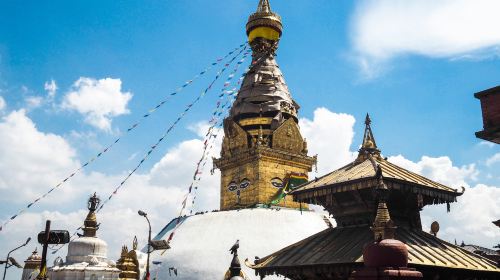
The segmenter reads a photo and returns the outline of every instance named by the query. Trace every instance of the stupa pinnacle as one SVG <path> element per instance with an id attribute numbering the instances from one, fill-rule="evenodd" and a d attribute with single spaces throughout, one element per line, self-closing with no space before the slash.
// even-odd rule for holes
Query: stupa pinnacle
<path id="1" fill-rule="evenodd" d="M 246 31 L 248 36 L 248 40 L 254 51 L 258 51 L 260 52 L 270 50 L 268 49 L 276 50 L 277 44 L 282 34 L 283 25 L 282 27 L 281 17 L 277 14 L 271 11 L 269 0 L 260 0 L 257 11 L 249 17 L 246 27 Z"/>

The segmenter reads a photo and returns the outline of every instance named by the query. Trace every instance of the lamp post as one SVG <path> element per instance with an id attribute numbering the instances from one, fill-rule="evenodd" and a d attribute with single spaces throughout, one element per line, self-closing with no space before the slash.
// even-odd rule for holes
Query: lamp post
<path id="1" fill-rule="evenodd" d="M 151 250 L 150 245 L 151 247 L 151 225 L 146 213 L 144 211 L 140 210 L 139 209 L 138 214 L 141 216 L 145 217 L 148 223 L 149 229 L 148 239 L 147 256 L 146 273 L 144 279 L 149 280 L 150 273 L 149 270 L 150 256 Z"/>
<path id="2" fill-rule="evenodd" d="M 24 244 L 21 245 L 15 248 L 8 253 L 5 262 L 5 264 L 3 276 L 3 280 L 5 280 L 7 270 L 10 266 L 15 265 L 19 267 L 20 265 L 12 258 L 10 256 L 11 253 L 25 246 L 30 242 L 31 238 L 32 237 L 29 237 Z M 10 260 L 10 265 L 9 263 Z"/>

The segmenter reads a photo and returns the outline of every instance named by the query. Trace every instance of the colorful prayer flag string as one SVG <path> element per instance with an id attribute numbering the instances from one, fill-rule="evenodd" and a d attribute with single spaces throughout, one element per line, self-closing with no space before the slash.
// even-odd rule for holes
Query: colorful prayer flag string
<path id="1" fill-rule="evenodd" d="M 120 183 L 114 190 L 110 196 L 105 200 L 100 205 L 96 212 L 100 212 L 103 208 L 118 192 L 128 180 L 140 167 L 167 136 L 179 122 L 200 99 L 205 96 L 207 92 L 211 89 L 213 85 L 225 71 L 247 48 L 247 46 L 240 50 L 237 54 L 233 56 L 231 60 L 227 63 L 224 66 L 216 75 L 216 76 L 207 88 L 192 102 L 188 104 L 184 110 L 179 116 L 168 128 L 163 134 L 157 141 L 148 151 L 132 171 L 130 171 L 126 177 Z M 72 235 L 71 238 L 73 238 L 81 228 L 80 226 Z M 54 254 L 61 249 L 65 245 L 60 245 L 62 246 L 51 253 Z M 249 52 L 245 52 L 244 56 L 248 56 Z"/>
<path id="2" fill-rule="evenodd" d="M 200 77 L 207 73 L 212 68 L 217 65 L 236 52 L 240 50 L 239 54 L 248 47 L 246 42 L 245 42 L 225 55 L 224 57 L 217 59 L 207 67 L 174 91 L 168 95 L 155 106 L 148 110 L 146 114 L 143 114 L 141 118 L 127 129 L 124 135 L 119 137 L 109 145 L 107 146 L 95 156 L 83 164 L 76 170 L 48 191 L 30 203 L 24 208 L 19 211 L 4 222 L 0 227 L 1 232 L 5 226 L 35 204 L 46 197 L 55 190 L 62 186 L 64 184 L 70 179 L 81 172 L 86 167 L 91 164 L 112 148 L 116 144 L 133 130 L 138 127 L 145 118 L 147 118 L 162 106 L 172 97 L 176 95 Z"/>
<path id="3" fill-rule="evenodd" d="M 206 157 L 209 153 L 207 152 L 207 148 L 208 140 L 213 137 L 213 130 L 219 121 L 215 119 L 213 125 L 208 129 L 204 143 L 204 149 L 202 157 L 198 163 L 194 173 L 193 180 L 191 184 L 189 185 L 187 194 L 185 195 L 183 200 L 181 204 L 181 209 L 178 216 L 176 220 L 176 224 L 174 228 L 171 232 L 169 236 L 167 241 L 170 242 L 173 238 L 177 229 L 181 224 L 183 213 L 186 207 L 189 196 L 194 190 L 196 192 L 198 185 L 197 185 L 201 179 L 200 175 L 202 174 L 200 167 L 201 162 L 203 161 L 202 167 L 204 167 L 206 163 Z M 229 111 L 234 100 L 233 100 L 239 92 L 233 90 L 228 97 L 228 99 L 224 105 L 220 107 L 221 102 L 219 100 L 212 116 L 212 117 L 216 116 L 220 117 L 222 114 L 221 110 L 223 111 L 224 107 L 227 106 L 227 111 Z M 267 55 L 261 57 L 256 61 L 252 62 L 251 66 L 243 73 L 238 82 L 238 86 L 250 70 L 256 65 L 260 63 L 267 58 Z M 215 135 L 214 139 L 211 144 L 209 150 L 213 147 L 213 144 L 217 135 Z M 223 123 L 222 121 L 217 125 L 221 127 Z M 194 201 L 196 196 L 193 197 L 192 205 L 194 205 Z M 229 84 L 224 83 L 224 85 L 226 88 Z M 234 76 L 231 72 L 230 79 Z M 223 94 L 218 97 L 223 97 Z"/>

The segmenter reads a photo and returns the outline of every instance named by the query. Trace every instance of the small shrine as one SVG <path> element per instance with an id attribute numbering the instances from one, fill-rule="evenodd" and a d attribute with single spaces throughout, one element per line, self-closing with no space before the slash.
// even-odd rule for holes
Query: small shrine
<path id="1" fill-rule="evenodd" d="M 98 280 L 118 280 L 120 271 L 112 260 L 107 259 L 107 243 L 96 235 L 99 225 L 96 218 L 96 210 L 100 204 L 100 200 L 95 193 L 88 199 L 88 206 L 89 212 L 84 222 L 83 234 L 79 234 L 79 237 L 69 243 L 67 256 L 65 261 L 61 258 L 57 258 L 54 262 L 54 266 L 48 269 L 49 279 L 54 280 Z"/>

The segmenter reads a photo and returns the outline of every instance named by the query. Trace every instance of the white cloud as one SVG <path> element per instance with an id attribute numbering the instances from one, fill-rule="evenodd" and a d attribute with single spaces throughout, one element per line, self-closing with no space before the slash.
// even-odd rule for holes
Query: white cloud
<path id="1" fill-rule="evenodd" d="M 73 85 L 71 90 L 64 97 L 62 108 L 70 110 L 74 110 L 85 116 L 85 121 L 89 124 L 95 127 L 108 132 L 111 131 L 111 126 L 112 118 L 118 116 L 129 113 L 127 106 L 132 96 L 131 92 L 122 92 L 121 85 L 122 83 L 120 79 L 107 78 L 98 80 L 92 78 L 80 77 Z"/>
<path id="2" fill-rule="evenodd" d="M 431 222 L 435 220 L 439 222 L 441 229 L 438 236 L 453 243 L 455 238 L 459 244 L 463 241 L 467 244 L 474 244 L 490 248 L 492 248 L 500 238 L 500 230 L 491 222 L 500 218 L 500 186 L 488 186 L 483 184 L 479 184 L 473 187 L 466 187 L 465 193 L 461 196 L 457 198 L 458 201 L 450 205 L 451 211 L 447 214 L 446 206 L 442 205 L 426 206 L 421 213 L 422 224 L 425 230 L 429 230 Z"/>
<path id="3" fill-rule="evenodd" d="M 500 7 L 500 2 L 495 0 L 444 0 L 440 1 L 426 0 L 366 0 L 359 3 L 352 19 L 352 42 L 361 66 L 370 71 L 376 70 L 380 63 L 399 55 L 412 54 L 443 58 L 466 58 L 481 59 L 491 56 L 498 56 L 500 52 L 500 34 L 497 29 L 500 24 L 500 17 L 496 14 Z"/>
<path id="4" fill-rule="evenodd" d="M 341 113 L 334 113 L 325 108 L 319 108 L 314 111 L 314 117 L 312 121 L 306 118 L 301 118 L 299 122 L 302 135 L 307 139 L 309 151 L 310 155 L 318 154 L 318 174 L 321 175 L 334 170 L 348 163 L 354 159 L 356 154 L 349 150 L 353 141 L 354 133 L 353 127 L 355 123 L 355 119 L 352 115 Z"/>
<path id="5" fill-rule="evenodd" d="M 457 202 L 451 204 L 451 210 L 448 214 L 445 205 L 427 205 L 421 213 L 422 225 L 424 230 L 428 231 L 432 222 L 436 220 L 440 223 L 441 231 L 440 229 L 439 237 L 452 242 L 456 239 L 460 242 L 463 240 L 467 243 L 471 243 L 487 247 L 492 247 L 494 242 L 500 237 L 500 233 L 496 227 L 491 222 L 500 216 L 500 187 L 490 186 L 479 184 L 473 187 L 469 187 L 468 181 L 473 181 L 477 179 L 478 172 L 473 164 L 458 167 L 454 166 L 449 157 L 439 157 L 435 158 L 424 156 L 417 162 L 413 162 L 400 155 L 392 157 L 389 157 L 389 161 L 414 172 L 446 185 L 456 188 L 465 187 L 465 193 L 457 198 Z"/>
<path id="6" fill-rule="evenodd" d="M 5 202 L 11 200 L 18 201 L 33 198 L 36 194 L 40 192 L 40 188 L 47 187 L 55 183 L 54 178 L 62 178 L 64 174 L 77 167 L 78 163 L 75 152 L 63 138 L 54 134 L 40 132 L 30 118 L 27 117 L 24 110 L 14 111 L 3 117 L 0 123 L 0 189 L 2 194 L 0 200 Z"/>
<path id="7" fill-rule="evenodd" d="M 496 153 L 496 154 L 486 160 L 486 165 L 489 166 L 490 166 L 496 163 L 500 162 L 500 153 Z"/>
<path id="8" fill-rule="evenodd" d="M 141 209 L 147 212 L 153 226 L 153 231 L 157 232 L 179 212 L 182 200 L 192 180 L 195 164 L 199 160 L 203 147 L 203 140 L 197 138 L 181 142 L 167 151 L 163 158 L 149 170 L 134 174 L 97 216 L 102 225 L 98 234 L 109 243 L 108 256 L 115 261 L 119 256 L 121 246 L 125 243 L 130 244 L 135 234 L 144 245 L 146 237 L 147 224 L 136 212 Z M 75 157 L 75 152 L 63 137 L 39 131 L 31 119 L 22 110 L 11 113 L 0 121 L 0 204 L 3 210 L 0 219 L 7 219 L 16 209 L 25 205 L 46 191 L 57 182 L 76 169 L 79 164 Z M 35 238 L 37 233 L 43 229 L 43 222 L 47 219 L 51 219 L 53 228 L 74 230 L 82 223 L 87 211 L 85 209 L 87 196 L 96 191 L 104 201 L 126 176 L 128 171 L 117 174 L 105 174 L 97 172 L 84 172 L 76 176 L 36 206 L 7 225 L 0 233 L 0 251 L 8 251 L 12 245 L 29 236 Z M 211 158 L 220 150 L 220 139 L 215 142 L 213 151 L 208 156 L 208 164 L 205 168 L 196 195 L 202 197 L 196 201 L 195 211 L 218 209 L 219 197 L 219 184 L 220 172 L 210 176 Z M 27 257 L 35 245 L 33 241 L 29 246 L 16 252 L 16 256 L 20 261 Z M 206 125 L 196 125 L 204 131 L 196 131 L 198 135 L 205 134 Z M 50 254 L 51 262 L 56 256 Z M 66 250 L 61 250 L 60 255 L 64 255 Z"/>
<path id="9" fill-rule="evenodd" d="M 53 98 L 54 97 L 56 93 L 58 88 L 56 83 L 52 78 L 51 81 L 46 81 L 44 85 L 44 88 L 47 93 L 49 98 Z"/>
<path id="10" fill-rule="evenodd" d="M 41 106 L 44 101 L 44 100 L 42 97 L 38 96 L 29 96 L 25 98 L 26 104 L 27 109 L 37 108 Z"/>
<path id="11" fill-rule="evenodd" d="M 478 146 L 487 146 L 488 148 L 492 148 L 496 145 L 492 142 L 486 141 L 482 141 L 478 143 Z"/>
<path id="12" fill-rule="evenodd" d="M 6 105 L 5 99 L 1 96 L 0 97 L 0 111 L 3 111 L 6 107 L 7 103 Z"/>
<path id="13" fill-rule="evenodd" d="M 466 180 L 476 180 L 479 173 L 474 164 L 471 164 L 460 167 L 453 166 L 453 164 L 449 157 L 445 156 L 433 158 L 434 157 L 423 156 L 420 161 L 416 163 L 409 160 L 400 155 L 394 156 L 388 158 L 389 161 L 411 171 L 432 179 L 443 184 L 460 189 L 460 187 L 468 185 Z"/>

